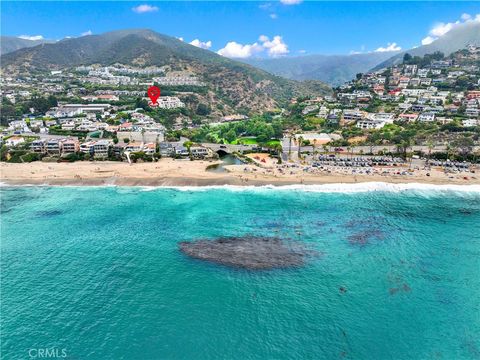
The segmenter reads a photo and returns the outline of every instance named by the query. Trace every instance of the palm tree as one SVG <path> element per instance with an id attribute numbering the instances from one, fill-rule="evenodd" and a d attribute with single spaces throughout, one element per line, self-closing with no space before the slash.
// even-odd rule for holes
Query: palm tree
<path id="1" fill-rule="evenodd" d="M 289 149 L 288 153 L 289 155 L 289 159 L 291 156 L 291 148 L 292 144 L 293 136 L 291 133 L 289 136 Z"/>
<path id="2" fill-rule="evenodd" d="M 298 139 L 298 158 L 301 159 L 301 147 L 303 143 L 303 138 L 301 135 Z"/>
<path id="3" fill-rule="evenodd" d="M 354 157 L 353 156 L 352 147 L 353 146 L 349 145 L 347 147 L 347 154 L 350 155 L 350 158 Z"/>

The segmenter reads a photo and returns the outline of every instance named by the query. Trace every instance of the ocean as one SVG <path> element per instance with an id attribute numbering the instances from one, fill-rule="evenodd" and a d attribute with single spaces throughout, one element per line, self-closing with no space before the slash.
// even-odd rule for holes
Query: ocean
<path id="1" fill-rule="evenodd" d="M 34 359 L 46 354 L 68 359 L 460 359 L 480 359 L 480 189 L 476 188 L 373 184 L 354 185 L 294 186 L 282 188 L 249 188 L 227 187 L 197 188 L 71 187 L 1 187 L 1 321 L 2 359 Z M 255 271 L 228 267 L 190 258 L 179 251 L 179 242 L 235 236 L 275 237 L 304 244 L 317 252 L 300 267 Z"/>

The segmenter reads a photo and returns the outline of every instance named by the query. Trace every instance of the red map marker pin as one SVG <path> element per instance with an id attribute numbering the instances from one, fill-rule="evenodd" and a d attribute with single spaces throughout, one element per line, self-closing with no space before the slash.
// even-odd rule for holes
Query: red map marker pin
<path id="1" fill-rule="evenodd" d="M 147 93 L 152 102 L 152 104 L 156 104 L 157 100 L 160 96 L 160 89 L 156 86 L 152 86 L 148 88 Z"/>

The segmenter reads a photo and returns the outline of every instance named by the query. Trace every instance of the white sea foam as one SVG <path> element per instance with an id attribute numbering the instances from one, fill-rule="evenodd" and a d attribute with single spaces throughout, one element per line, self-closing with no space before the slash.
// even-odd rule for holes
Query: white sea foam
<path id="1" fill-rule="evenodd" d="M 188 186 L 125 186 L 112 184 L 98 185 L 64 185 L 32 184 L 12 185 L 0 182 L 0 187 L 66 187 L 86 189 L 91 188 L 117 188 L 120 190 L 138 190 L 142 192 L 154 191 L 164 189 L 170 189 L 185 192 L 203 192 L 211 190 L 225 190 L 235 192 L 295 191 L 302 192 L 331 193 L 350 193 L 373 192 L 428 192 L 432 191 L 449 192 L 467 192 L 480 193 L 480 185 L 476 184 L 471 185 L 445 184 L 407 183 L 370 182 L 354 183 L 339 183 L 308 185 L 301 184 L 285 185 L 268 185 L 256 186 L 250 185 L 246 186 L 232 185 Z"/>
<path id="2" fill-rule="evenodd" d="M 153 191 L 156 189 L 172 189 L 180 191 L 196 191 L 221 190 L 226 190 L 234 192 L 254 191 L 292 191 L 330 193 L 348 193 L 371 192 L 394 192 L 417 191 L 479 192 L 480 192 L 480 185 L 463 185 L 447 184 L 443 185 L 416 183 L 395 183 L 397 184 L 382 182 L 366 182 L 353 184 L 347 183 L 339 183 L 312 185 L 301 185 L 301 184 L 277 186 L 273 185 L 253 186 L 224 185 L 202 186 L 177 186 L 141 187 L 142 191 Z"/>

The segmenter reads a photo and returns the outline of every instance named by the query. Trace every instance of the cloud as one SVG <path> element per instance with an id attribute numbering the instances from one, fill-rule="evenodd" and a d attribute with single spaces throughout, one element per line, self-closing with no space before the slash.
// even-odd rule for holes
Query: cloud
<path id="1" fill-rule="evenodd" d="M 443 36 L 452 30 L 460 25 L 467 23 L 476 22 L 480 22 L 480 13 L 473 16 L 467 13 L 463 13 L 460 17 L 460 19 L 454 22 L 443 23 L 443 22 L 436 23 L 430 30 L 427 36 L 421 41 L 422 45 L 426 45 L 430 44 L 434 41 Z"/>
<path id="2" fill-rule="evenodd" d="M 198 39 L 195 39 L 188 44 L 190 44 L 197 47 L 204 49 L 208 49 L 211 48 L 212 44 L 212 42 L 211 41 L 203 42 Z"/>
<path id="3" fill-rule="evenodd" d="M 394 42 L 392 43 L 387 43 L 387 46 L 385 47 L 380 47 L 375 50 L 375 52 L 385 52 L 400 51 L 401 49 L 401 47 L 397 45 L 398 44 Z"/>
<path id="4" fill-rule="evenodd" d="M 306 50 L 302 49 L 297 51 L 301 54 L 305 54 L 306 52 Z"/>
<path id="5" fill-rule="evenodd" d="M 273 57 L 277 57 L 285 55 L 289 53 L 288 47 L 286 43 L 284 43 L 282 37 L 278 35 L 274 37 L 272 41 L 270 41 L 268 37 L 264 35 L 260 35 L 259 40 L 264 44 L 262 44 L 264 48 L 268 50 L 268 52 L 269 56 Z"/>
<path id="6" fill-rule="evenodd" d="M 177 37 L 178 40 L 183 41 L 184 41 L 184 38 L 182 37 Z"/>
<path id="7" fill-rule="evenodd" d="M 272 40 L 266 35 L 260 35 L 258 42 L 251 44 L 247 44 L 243 45 L 235 42 L 229 42 L 224 48 L 220 49 L 217 53 L 223 56 L 234 58 L 247 58 L 259 53 L 266 51 L 269 57 L 277 57 L 285 55 L 289 53 L 288 46 L 283 40 L 281 36 L 274 36 Z"/>
<path id="8" fill-rule="evenodd" d="M 45 38 L 41 35 L 36 35 L 32 36 L 28 35 L 22 35 L 18 36 L 19 38 L 29 40 L 35 41 L 36 40 L 42 40 Z"/>
<path id="9" fill-rule="evenodd" d="M 91 30 L 89 30 L 80 34 L 82 35 L 80 36 L 88 36 L 93 34 Z"/>
<path id="10" fill-rule="evenodd" d="M 278 18 L 278 15 L 275 13 L 273 13 L 269 15 L 271 17 L 269 18 L 276 19 Z"/>
<path id="11" fill-rule="evenodd" d="M 238 43 L 234 42 L 228 42 L 224 48 L 220 49 L 217 53 L 220 55 L 231 58 L 248 58 L 257 53 L 263 51 L 263 47 L 256 42 L 250 45 L 249 44 L 243 45 Z"/>
<path id="12" fill-rule="evenodd" d="M 437 39 L 431 36 L 428 36 L 423 39 L 422 38 L 421 44 L 424 45 L 428 45 L 432 43 L 432 42 L 436 40 Z"/>
<path id="13" fill-rule="evenodd" d="M 285 5 L 296 5 L 302 3 L 303 0 L 280 0 L 281 3 Z"/>
<path id="14" fill-rule="evenodd" d="M 140 14 L 145 13 L 151 12 L 155 12 L 159 10 L 157 6 L 154 6 L 146 4 L 143 4 L 132 8 L 133 11 Z"/>

